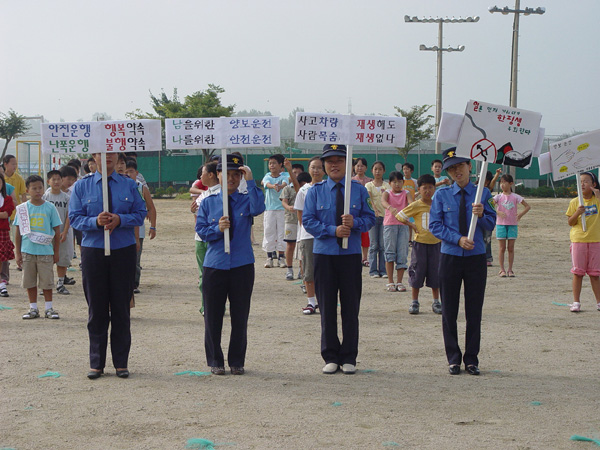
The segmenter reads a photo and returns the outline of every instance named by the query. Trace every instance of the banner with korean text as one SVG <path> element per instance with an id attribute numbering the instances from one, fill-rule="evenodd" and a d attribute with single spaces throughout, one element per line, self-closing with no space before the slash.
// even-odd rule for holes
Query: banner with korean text
<path id="1" fill-rule="evenodd" d="M 295 141 L 320 144 L 338 144 L 368 146 L 393 147 L 404 147 L 406 139 L 406 119 L 402 117 L 364 116 L 318 113 L 297 112 L 295 126 Z"/>
<path id="2" fill-rule="evenodd" d="M 550 144 L 551 167 L 554 181 L 558 181 L 567 178 L 576 174 L 589 171 L 600 166 L 600 129 L 590 132 L 575 136 L 570 137 L 561 141 Z"/>
<path id="3" fill-rule="evenodd" d="M 232 148 L 275 147 L 280 145 L 280 135 L 279 118 L 270 116 L 261 116 L 257 117 L 240 117 L 165 119 L 166 149 L 203 149 Z"/>
<path id="4" fill-rule="evenodd" d="M 159 120 L 144 119 L 142 120 L 108 121 L 96 122 L 52 123 L 43 123 L 41 128 L 42 152 L 47 153 L 97 153 L 157 151 L 162 151 L 161 124 Z"/>

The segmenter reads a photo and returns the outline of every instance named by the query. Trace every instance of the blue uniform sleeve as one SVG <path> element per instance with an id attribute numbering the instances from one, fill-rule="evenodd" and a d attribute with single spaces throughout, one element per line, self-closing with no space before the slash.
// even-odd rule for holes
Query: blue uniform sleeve
<path id="1" fill-rule="evenodd" d="M 219 194 L 214 196 L 206 197 L 201 203 L 197 213 L 196 226 L 196 232 L 204 242 L 212 242 L 223 239 L 224 233 L 219 230 L 218 220 L 219 220 L 222 214 L 222 206 L 220 209 L 217 203 L 222 201 L 222 198 Z M 214 208 L 211 208 L 211 203 Z M 212 209 L 212 214 L 209 213 Z"/>
<path id="2" fill-rule="evenodd" d="M 354 224 L 353 228 L 361 232 L 368 232 L 375 224 L 376 220 L 374 212 L 370 205 L 370 198 L 367 190 L 359 183 L 355 183 L 359 186 L 361 208 L 358 217 L 354 217 Z"/>
<path id="3" fill-rule="evenodd" d="M 247 180 L 248 195 L 250 200 L 250 214 L 253 216 L 257 216 L 263 213 L 265 209 L 265 199 L 263 191 L 257 187 L 255 180 Z"/>
<path id="4" fill-rule="evenodd" d="M 459 232 L 448 226 L 444 221 L 444 204 L 449 203 L 447 198 L 450 193 L 450 188 L 445 188 L 436 192 L 432 200 L 432 205 L 430 211 L 429 231 L 437 238 L 457 246 L 459 241 L 462 236 Z M 458 215 L 455 219 L 458 224 Z"/>
<path id="5" fill-rule="evenodd" d="M 97 215 L 89 216 L 87 215 L 83 205 L 84 191 L 84 184 L 81 179 L 75 186 L 69 202 L 69 214 L 70 226 L 75 229 L 81 231 L 88 231 L 101 229 L 97 224 Z"/>
<path id="6" fill-rule="evenodd" d="M 482 227 L 484 229 L 490 231 L 494 229 L 496 222 L 496 210 L 492 207 L 491 202 L 492 197 L 490 192 L 488 188 L 484 188 L 481 201 L 484 207 L 484 212 L 482 217 L 478 218 L 477 225 Z"/>

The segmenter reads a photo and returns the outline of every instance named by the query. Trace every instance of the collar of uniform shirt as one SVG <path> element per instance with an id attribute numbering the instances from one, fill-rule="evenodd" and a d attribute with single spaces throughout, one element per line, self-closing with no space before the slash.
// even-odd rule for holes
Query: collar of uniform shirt
<path id="1" fill-rule="evenodd" d="M 93 176 L 94 177 L 94 181 L 95 183 L 99 183 L 100 182 L 102 178 L 102 174 L 98 171 L 96 171 Z M 114 171 L 106 178 L 111 178 L 116 181 L 116 177 L 115 176 L 119 174 L 115 171 Z"/>
<path id="2" fill-rule="evenodd" d="M 328 187 L 332 190 L 337 186 L 338 182 L 333 181 L 331 178 L 328 178 L 326 182 Z M 345 187 L 345 175 L 339 182 L 342 186 L 343 187 Z"/>
<path id="3" fill-rule="evenodd" d="M 476 188 L 476 187 L 470 180 L 464 188 L 466 194 L 471 195 Z M 453 195 L 460 194 L 461 188 L 457 183 L 453 183 L 451 187 Z"/>

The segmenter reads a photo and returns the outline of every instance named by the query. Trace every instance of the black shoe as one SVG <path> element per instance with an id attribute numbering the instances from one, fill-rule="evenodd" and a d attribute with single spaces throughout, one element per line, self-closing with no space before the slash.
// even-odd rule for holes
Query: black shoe
<path id="1" fill-rule="evenodd" d="M 90 370 L 87 375 L 88 378 L 91 379 L 96 379 L 101 377 L 104 372 L 102 371 L 104 370 Z"/>
<path id="2" fill-rule="evenodd" d="M 117 377 L 122 378 L 128 378 L 130 374 L 128 370 L 129 369 L 116 369 L 116 373 Z"/>
<path id="3" fill-rule="evenodd" d="M 140 294 L 140 292 L 139 288 L 135 288 L 133 291 L 134 294 Z"/>
<path id="4" fill-rule="evenodd" d="M 211 367 L 211 373 L 214 375 L 225 375 L 225 368 L 222 366 L 213 366 L 215 367 Z"/>
<path id="5" fill-rule="evenodd" d="M 449 366 L 448 370 L 451 375 L 456 375 L 460 374 L 460 365 L 456 364 L 454 364 Z"/>
<path id="6" fill-rule="evenodd" d="M 230 367 L 232 376 L 233 375 L 243 375 L 245 372 L 244 367 Z"/>
<path id="7" fill-rule="evenodd" d="M 65 275 L 63 283 L 65 285 L 73 285 L 77 282 L 72 278 L 70 278 Z"/>
<path id="8" fill-rule="evenodd" d="M 471 375 L 480 375 L 480 371 L 478 367 L 475 365 L 469 365 L 464 369 Z"/>

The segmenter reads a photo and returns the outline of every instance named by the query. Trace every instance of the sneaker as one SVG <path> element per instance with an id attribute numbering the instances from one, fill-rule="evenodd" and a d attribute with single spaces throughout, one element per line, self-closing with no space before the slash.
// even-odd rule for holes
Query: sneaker
<path id="1" fill-rule="evenodd" d="M 134 294 L 140 294 L 140 292 L 139 288 L 135 288 L 133 291 Z"/>
<path id="2" fill-rule="evenodd" d="M 355 374 L 356 372 L 356 366 L 352 364 L 347 363 L 342 365 L 342 372 L 345 374 Z"/>
<path id="3" fill-rule="evenodd" d="M 211 367 L 211 373 L 214 375 L 225 375 L 225 368 L 222 366 L 213 366 L 215 367 Z"/>
<path id="4" fill-rule="evenodd" d="M 31 308 L 28 313 L 25 314 L 21 317 L 24 319 L 33 319 L 38 318 L 40 317 L 38 309 Z"/>
<path id="5" fill-rule="evenodd" d="M 442 314 L 442 306 L 440 301 L 439 300 L 435 300 L 432 304 L 432 311 L 436 314 Z"/>
<path id="6" fill-rule="evenodd" d="M 571 304 L 570 311 L 573 312 L 580 312 L 580 302 L 574 302 Z"/>
<path id="7" fill-rule="evenodd" d="M 373 273 L 369 275 L 371 276 L 369 277 L 374 278 L 379 278 L 380 276 L 380 275 L 376 273 Z"/>
<path id="8" fill-rule="evenodd" d="M 420 306 L 418 301 L 413 301 L 409 308 L 409 314 L 418 314 L 419 312 L 419 308 Z"/>
<path id="9" fill-rule="evenodd" d="M 45 310 L 45 318 L 48 319 L 58 319 L 60 318 L 58 312 L 54 310 L 52 308 Z"/>
<path id="10" fill-rule="evenodd" d="M 279 257 L 278 261 L 280 269 L 281 268 L 286 268 L 287 266 L 286 262 L 284 257 Z"/>
<path id="11" fill-rule="evenodd" d="M 306 287 L 303 283 L 301 286 L 302 293 L 303 292 L 305 295 L 307 292 Z"/>
<path id="12" fill-rule="evenodd" d="M 6 287 L 0 289 L 0 297 L 9 297 L 8 291 L 7 291 Z"/>
<path id="13" fill-rule="evenodd" d="M 286 280 L 291 281 L 295 280 L 294 279 L 294 277 L 293 272 L 287 272 L 286 275 Z"/>
<path id="14" fill-rule="evenodd" d="M 316 307 L 309 304 L 307 306 L 302 309 L 303 314 L 306 315 L 310 315 L 315 313 Z"/>
<path id="15" fill-rule="evenodd" d="M 273 259 L 272 258 L 268 258 L 264 266 L 266 268 L 272 268 L 274 267 L 273 263 Z"/>
<path id="16" fill-rule="evenodd" d="M 59 294 L 66 295 L 70 295 L 70 293 L 67 288 L 63 285 L 59 285 L 58 287 L 57 285 L 57 291 Z"/>
<path id="17" fill-rule="evenodd" d="M 65 276 L 64 279 L 63 284 L 66 285 L 75 285 L 76 281 L 72 278 Z"/>
<path id="18" fill-rule="evenodd" d="M 337 371 L 339 366 L 335 363 L 328 363 L 323 367 L 322 372 L 322 373 L 327 374 L 335 374 Z"/>

